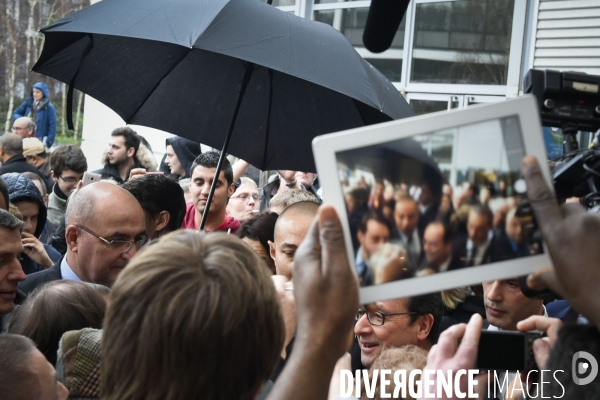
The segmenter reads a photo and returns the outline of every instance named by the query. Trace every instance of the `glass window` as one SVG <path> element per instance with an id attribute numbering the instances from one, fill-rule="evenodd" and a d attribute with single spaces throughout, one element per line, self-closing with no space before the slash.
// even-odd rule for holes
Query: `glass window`
<path id="1" fill-rule="evenodd" d="M 404 43 L 405 29 L 405 17 L 403 18 L 389 50 L 385 52 L 375 55 L 367 51 L 364 47 L 362 38 L 369 9 L 366 7 L 362 8 L 339 9 L 333 10 L 315 10 L 313 16 L 314 20 L 328 24 L 339 30 L 366 60 L 376 68 L 391 81 L 399 82 L 401 78 L 402 62 L 402 52 Z"/>
<path id="2" fill-rule="evenodd" d="M 278 7 L 283 6 L 293 6 L 296 4 L 296 0 L 273 0 L 272 2 L 272 6 Z"/>
<path id="3" fill-rule="evenodd" d="M 452 84 L 470 84 L 507 85 L 507 80 L 514 0 L 460 0 L 452 2 L 425 3 L 416 5 L 415 32 L 412 57 L 411 82 Z"/>
<path id="4" fill-rule="evenodd" d="M 443 111 L 448 109 L 448 101 L 430 100 L 412 99 L 410 101 L 410 105 L 415 112 L 416 115 L 420 115 L 439 111 Z"/>

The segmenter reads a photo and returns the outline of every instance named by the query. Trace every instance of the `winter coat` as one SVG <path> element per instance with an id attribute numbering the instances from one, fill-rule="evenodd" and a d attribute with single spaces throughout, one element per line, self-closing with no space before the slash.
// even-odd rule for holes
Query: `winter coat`
<path id="1" fill-rule="evenodd" d="M 24 200 L 27 200 L 35 202 L 39 205 L 39 213 L 36 228 L 34 234 L 35 237 L 39 238 L 43 231 L 47 218 L 47 210 L 40 192 L 33 182 L 28 178 L 21 174 L 15 173 L 9 173 L 2 176 L 6 182 L 8 189 L 10 202 L 14 204 Z"/>
<path id="2" fill-rule="evenodd" d="M 33 89 L 38 89 L 42 91 L 45 97 L 39 102 L 35 120 L 36 126 L 35 133 L 37 138 L 44 142 L 44 137 L 46 137 L 45 145 L 49 148 L 53 145 L 56 133 L 56 111 L 54 105 L 49 102 L 49 91 L 47 85 L 41 82 L 33 84 L 31 96 L 26 99 L 13 114 L 13 118 L 15 119 L 22 117 L 32 117 L 34 113 Z"/>
<path id="3" fill-rule="evenodd" d="M 47 217 L 47 210 L 40 192 L 32 181 L 28 178 L 21 174 L 15 173 L 8 173 L 3 176 L 8 188 L 9 194 L 9 199 L 13 204 L 25 200 L 36 202 L 39 206 L 39 213 L 36 228 L 34 234 L 35 238 L 40 238 L 45 228 Z M 39 265 L 29 258 L 28 254 L 23 254 L 21 264 L 25 274 L 31 274 L 43 270 L 42 266 Z M 52 261 L 55 262 L 62 256 L 55 249 L 44 243 L 44 249 Z"/>
<path id="4" fill-rule="evenodd" d="M 166 146 L 171 145 L 181 164 L 185 171 L 185 175 L 179 177 L 180 179 L 189 178 L 190 176 L 190 170 L 192 165 L 194 161 L 201 153 L 200 144 L 190 140 L 180 137 L 173 137 L 166 140 Z"/>
<path id="5" fill-rule="evenodd" d="M 138 150 L 134 158 L 134 164 L 132 169 L 139 168 L 143 168 L 149 171 L 155 171 L 158 165 L 152 152 L 142 143 L 140 143 Z M 101 179 L 111 179 L 120 184 L 124 183 L 128 178 L 124 181 L 119 174 L 118 167 L 109 163 L 108 153 L 105 151 L 102 158 L 104 164 L 103 168 L 92 172 L 101 174 Z"/>

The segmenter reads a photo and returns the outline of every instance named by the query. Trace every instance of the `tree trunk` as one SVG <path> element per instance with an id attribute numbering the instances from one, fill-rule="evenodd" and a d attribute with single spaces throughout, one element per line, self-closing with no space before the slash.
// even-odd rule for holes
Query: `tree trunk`
<path id="1" fill-rule="evenodd" d="M 80 123 L 81 111 L 84 95 L 83 92 L 79 91 L 78 94 L 77 110 L 76 114 L 76 118 L 74 126 L 74 139 L 78 138 L 79 127 Z"/>
<path id="2" fill-rule="evenodd" d="M 16 81 L 17 49 L 17 33 L 15 28 L 18 27 L 20 13 L 19 10 L 20 5 L 18 0 L 16 0 L 13 6 L 12 12 L 11 12 L 9 3 L 5 9 L 5 13 L 6 29 L 8 33 L 8 38 L 7 55 L 10 50 L 10 56 L 6 56 L 7 88 L 7 93 L 9 97 L 9 103 L 6 116 L 5 125 L 5 131 L 7 132 L 11 131 L 11 122 L 14 106 L 14 92 Z"/>
<path id="3" fill-rule="evenodd" d="M 66 134 L 66 118 L 64 118 L 65 112 L 66 114 L 67 94 L 67 86 L 64 82 L 62 85 L 62 103 L 61 112 L 62 116 L 61 121 L 61 135 L 65 136 Z"/>

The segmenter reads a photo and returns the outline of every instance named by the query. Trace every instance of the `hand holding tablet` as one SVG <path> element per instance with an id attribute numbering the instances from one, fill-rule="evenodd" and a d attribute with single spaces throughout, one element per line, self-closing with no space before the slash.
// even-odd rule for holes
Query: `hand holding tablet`
<path id="1" fill-rule="evenodd" d="M 511 278 L 529 273 L 550 262 L 541 240 L 539 228 L 524 191 L 521 161 L 526 154 L 535 155 L 539 160 L 546 157 L 538 110 L 533 97 L 525 96 L 513 100 L 454 111 L 431 114 L 318 137 L 313 142 L 315 160 L 326 200 L 336 208 L 339 215 L 349 216 L 342 220 L 348 256 L 363 285 L 361 289 L 361 303 L 417 295 L 493 280 Z M 375 219 L 360 222 L 374 211 L 387 217 L 389 225 L 375 224 Z M 370 193 L 369 202 L 358 204 L 354 193 L 361 190 Z M 409 222 L 405 218 L 410 207 L 399 207 L 400 201 L 409 203 L 417 217 Z M 485 203 L 500 205 L 492 212 Z M 544 179 L 549 183 L 549 172 L 543 168 Z M 396 246 L 396 256 L 389 258 L 394 252 L 390 242 Z M 398 257 L 399 249 L 404 252 L 404 260 Z M 376 241 L 368 240 L 376 231 Z"/>

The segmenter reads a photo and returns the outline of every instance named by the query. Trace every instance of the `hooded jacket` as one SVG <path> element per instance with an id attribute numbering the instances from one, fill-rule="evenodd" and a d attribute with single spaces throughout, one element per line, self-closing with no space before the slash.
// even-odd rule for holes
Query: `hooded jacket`
<path id="1" fill-rule="evenodd" d="M 185 175 L 179 177 L 179 179 L 190 178 L 190 170 L 192 165 L 194 161 L 201 153 L 200 144 L 190 140 L 180 137 L 173 137 L 166 140 L 166 146 L 171 145 L 181 164 L 185 171 Z"/>
<path id="2" fill-rule="evenodd" d="M 47 211 L 41 194 L 33 182 L 28 178 L 21 174 L 15 173 L 9 173 L 2 176 L 6 182 L 8 189 L 10 202 L 14 204 L 24 200 L 33 201 L 39 205 L 39 213 L 36 228 L 34 234 L 38 239 L 43 232 L 47 217 Z"/>
<path id="3" fill-rule="evenodd" d="M 149 171 L 155 171 L 157 167 L 157 163 L 152 152 L 141 142 L 134 158 L 134 164 L 132 169 L 139 168 L 143 168 Z M 114 180 L 120 184 L 125 182 L 119 175 L 118 167 L 109 163 L 107 151 L 106 150 L 103 154 L 102 160 L 104 164 L 103 168 L 92 172 L 102 175 L 101 179 L 110 179 Z"/>
<path id="4" fill-rule="evenodd" d="M 21 174 L 15 173 L 8 173 L 3 176 L 8 188 L 10 202 L 14 204 L 26 200 L 36 202 L 39 206 L 39 213 L 36 228 L 34 234 L 35 238 L 39 238 L 44 230 L 47 218 L 47 211 L 41 194 L 33 182 L 28 178 Z M 21 263 L 25 274 L 41 271 L 43 268 L 34 262 L 25 254 L 23 254 L 23 260 Z M 49 257 L 55 262 L 60 258 L 60 253 L 50 246 L 44 244 L 44 247 Z"/>
<path id="5" fill-rule="evenodd" d="M 33 117 L 35 113 L 34 119 L 36 124 L 35 136 L 43 142 L 45 137 L 46 139 L 45 145 L 49 148 L 53 145 L 56 133 L 56 111 L 54 105 L 49 102 L 49 91 L 47 85 L 42 82 L 37 82 L 32 87 L 31 96 L 26 99 L 13 114 L 13 118 L 15 119 L 22 117 Z M 42 91 L 44 96 L 37 106 L 37 110 L 34 109 L 33 89 L 38 89 Z"/>

